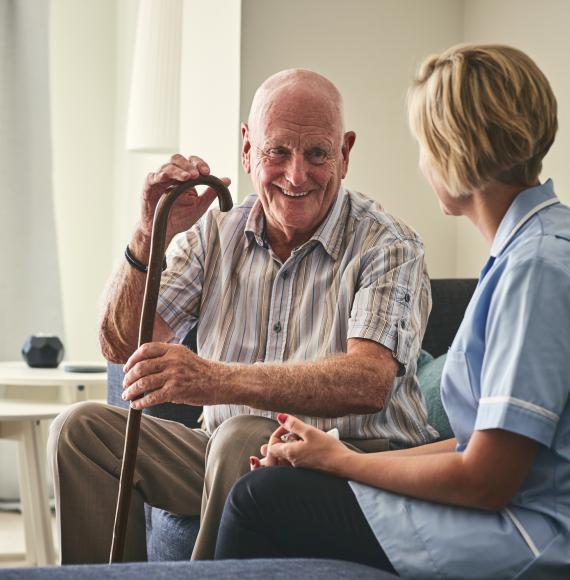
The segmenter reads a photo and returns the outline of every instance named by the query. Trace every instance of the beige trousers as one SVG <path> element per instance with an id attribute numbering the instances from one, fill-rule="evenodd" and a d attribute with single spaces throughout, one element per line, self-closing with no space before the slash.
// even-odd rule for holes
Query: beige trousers
<path id="1" fill-rule="evenodd" d="M 236 480 L 249 470 L 249 455 L 259 455 L 259 450 L 277 426 L 277 422 L 265 418 L 246 415 L 228 419 L 209 437 L 204 431 L 190 429 L 179 423 L 143 415 L 124 556 L 125 561 L 146 560 L 146 540 L 144 503 L 184 516 L 200 516 L 200 528 L 192 559 L 213 559 L 217 533 L 226 497 Z M 126 421 L 127 411 L 99 403 L 88 402 L 73 405 L 54 421 L 50 430 L 48 453 L 53 470 L 57 520 L 60 539 L 62 564 L 108 562 L 116 504 Z"/>

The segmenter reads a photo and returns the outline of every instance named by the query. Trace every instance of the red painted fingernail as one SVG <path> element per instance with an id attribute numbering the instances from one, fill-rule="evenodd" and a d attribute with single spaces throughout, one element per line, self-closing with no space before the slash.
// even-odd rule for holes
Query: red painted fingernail
<path id="1" fill-rule="evenodd" d="M 249 459 L 249 461 L 251 466 L 255 465 L 255 457 L 251 456 Z"/>
<path id="2" fill-rule="evenodd" d="M 281 423 L 283 423 L 287 420 L 288 416 L 287 414 L 283 413 L 279 413 L 277 416 L 277 420 Z"/>

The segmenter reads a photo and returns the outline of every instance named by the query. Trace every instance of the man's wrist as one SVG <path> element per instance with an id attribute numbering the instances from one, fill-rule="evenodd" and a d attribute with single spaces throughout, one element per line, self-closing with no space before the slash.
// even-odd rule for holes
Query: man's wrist
<path id="1" fill-rule="evenodd" d="M 141 262 L 133 255 L 129 245 L 127 245 L 124 254 L 127 261 L 131 266 L 137 270 L 142 273 L 147 274 L 149 266 Z M 167 267 L 166 257 L 164 255 L 162 265 L 162 271 L 165 271 Z"/>
<path id="2" fill-rule="evenodd" d="M 267 409 L 267 386 L 267 377 L 265 373 L 260 372 L 263 365 L 229 362 L 217 362 L 209 361 L 217 367 L 213 370 L 215 383 L 219 394 L 219 402 L 225 404 L 245 405 L 256 408 L 263 409 Z"/>
<path id="3" fill-rule="evenodd" d="M 209 361 L 211 365 L 213 382 L 216 390 L 216 404 L 243 404 L 243 400 L 239 400 L 238 389 L 234 388 L 236 373 L 240 365 L 235 363 L 227 363 L 215 361 Z"/>
<path id="4" fill-rule="evenodd" d="M 128 244 L 131 254 L 140 262 L 144 264 L 148 264 L 150 258 L 151 236 L 147 234 L 139 227 L 137 227 Z"/>

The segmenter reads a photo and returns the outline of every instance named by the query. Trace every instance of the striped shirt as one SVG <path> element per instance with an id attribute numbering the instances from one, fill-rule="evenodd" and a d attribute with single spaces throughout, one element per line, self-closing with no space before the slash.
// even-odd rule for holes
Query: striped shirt
<path id="1" fill-rule="evenodd" d="M 388 438 L 393 444 L 404 446 L 423 444 L 433 439 L 436 434 L 428 425 L 424 401 L 415 377 L 416 363 L 431 304 L 430 287 L 425 266 L 423 244 L 413 230 L 383 211 L 380 205 L 360 194 L 341 188 L 329 213 L 310 240 L 294 250 L 284 263 L 271 250 L 265 237 L 265 219 L 260 200 L 253 194 L 227 214 L 212 209 L 191 229 L 175 238 L 168 251 L 168 267 L 162 278 L 158 312 L 180 341 L 196 323 L 198 351 L 203 358 L 230 363 L 278 363 L 288 361 L 311 361 L 347 351 L 347 339 L 355 337 L 372 340 L 390 349 L 401 366 L 401 375 L 395 381 L 380 412 L 331 418 L 298 416 L 303 420 L 323 430 L 338 427 L 342 439 Z M 225 420 L 235 415 L 250 414 L 275 418 L 275 413 L 239 405 L 222 404 L 204 407 L 205 427 L 210 433 Z"/>

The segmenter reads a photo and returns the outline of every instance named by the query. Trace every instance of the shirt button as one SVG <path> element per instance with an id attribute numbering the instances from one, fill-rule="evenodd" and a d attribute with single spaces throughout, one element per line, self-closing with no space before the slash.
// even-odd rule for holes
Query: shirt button
<path id="1" fill-rule="evenodd" d="M 273 330 L 277 333 L 279 333 L 281 330 L 281 324 L 279 321 L 273 326 Z"/>
<path id="2" fill-rule="evenodd" d="M 288 278 L 289 273 L 286 271 L 282 273 L 282 277 L 284 280 Z"/>
<path id="3" fill-rule="evenodd" d="M 410 297 L 409 293 L 406 293 L 404 298 L 406 303 L 409 303 L 410 301 Z"/>
<path id="4" fill-rule="evenodd" d="M 405 320 L 401 320 L 400 324 L 401 328 L 406 328 L 406 322 Z"/>

